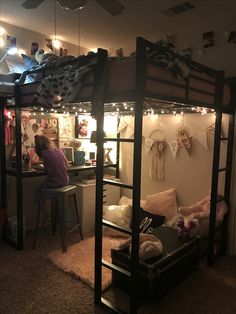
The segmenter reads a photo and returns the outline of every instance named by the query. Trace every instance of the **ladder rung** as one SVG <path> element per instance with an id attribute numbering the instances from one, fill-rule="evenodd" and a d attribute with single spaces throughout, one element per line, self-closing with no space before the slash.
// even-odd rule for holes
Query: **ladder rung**
<path id="1" fill-rule="evenodd" d="M 110 309 L 114 312 L 117 313 L 124 314 L 127 312 L 125 312 L 120 309 L 119 309 L 116 307 L 109 301 L 103 297 L 101 297 L 101 303 L 105 306 Z"/>
<path id="2" fill-rule="evenodd" d="M 217 203 L 218 203 L 225 200 L 225 198 L 223 197 L 221 197 L 217 199 Z"/>
<path id="3" fill-rule="evenodd" d="M 223 230 L 223 224 L 221 224 L 215 227 L 215 232 L 217 232 L 221 230 Z"/>
<path id="4" fill-rule="evenodd" d="M 121 187 L 122 188 L 133 189 L 133 186 L 131 185 L 126 184 L 113 180 L 103 179 L 103 183 L 106 184 L 108 184 Z"/>
<path id="5" fill-rule="evenodd" d="M 227 170 L 226 166 L 225 168 L 220 168 L 219 167 L 218 172 L 222 172 Z"/>
<path id="6" fill-rule="evenodd" d="M 133 143 L 134 141 L 134 139 L 130 138 L 104 138 L 105 141 L 109 141 L 120 142 L 128 142 Z"/>
<path id="7" fill-rule="evenodd" d="M 108 227 L 112 229 L 114 229 L 121 232 L 125 233 L 129 235 L 133 234 L 132 233 L 131 229 L 124 227 L 119 226 L 107 220 L 103 219 L 102 221 L 103 225 Z"/>
<path id="8" fill-rule="evenodd" d="M 109 268 L 110 270 L 114 270 L 123 274 L 127 276 L 127 277 L 131 277 L 131 273 L 123 268 L 120 267 L 114 264 L 108 262 L 102 259 L 102 265 L 105 267 Z"/>

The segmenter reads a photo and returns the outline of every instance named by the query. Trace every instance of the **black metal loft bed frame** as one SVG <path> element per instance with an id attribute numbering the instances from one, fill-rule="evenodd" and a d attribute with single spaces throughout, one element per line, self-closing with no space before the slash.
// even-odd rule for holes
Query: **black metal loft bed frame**
<path id="1" fill-rule="evenodd" d="M 212 172 L 211 207 L 209 237 L 208 264 L 213 265 L 216 256 L 214 252 L 215 234 L 219 231 L 215 229 L 217 197 L 218 176 L 221 171 L 226 171 L 224 200 L 229 204 L 232 163 L 232 155 L 235 109 L 233 104 L 226 108 L 222 106 L 224 76 L 223 72 L 213 70 L 190 60 L 189 65 L 215 78 L 216 82 L 214 97 L 215 97 L 215 106 L 203 102 L 199 103 L 189 98 L 189 91 L 195 90 L 189 86 L 189 78 L 185 82 L 185 98 L 174 97 L 163 95 L 160 90 L 155 93 L 146 91 L 145 84 L 147 80 L 158 82 L 163 81 L 146 74 L 146 63 L 156 65 L 155 61 L 147 60 L 147 49 L 155 49 L 156 45 L 141 38 L 137 38 L 135 87 L 133 91 L 129 92 L 110 93 L 106 91 L 107 65 L 107 52 L 101 49 L 97 54 L 98 61 L 95 72 L 95 79 L 93 85 L 92 99 L 86 99 L 92 102 L 92 113 L 97 119 L 97 159 L 96 208 L 96 221 L 95 232 L 96 236 L 95 247 L 95 290 L 94 299 L 96 304 L 102 305 L 117 312 L 121 311 L 113 306 L 110 302 L 102 297 L 101 283 L 102 279 L 102 267 L 106 267 L 113 271 L 121 273 L 130 278 L 131 287 L 130 292 L 130 313 L 136 313 L 138 302 L 136 293 L 139 252 L 139 215 L 140 201 L 141 177 L 142 122 L 144 103 L 144 99 L 149 98 L 173 103 L 177 106 L 184 104 L 190 106 L 202 105 L 216 110 L 216 115 L 214 149 L 214 156 Z M 105 180 L 103 174 L 103 141 L 116 141 L 118 145 L 123 142 L 129 142 L 134 145 L 133 160 L 133 185 L 110 180 Z M 126 228 L 122 228 L 103 219 L 103 184 L 109 184 L 132 190 L 133 196 L 132 230 Z M 131 101 L 135 102 L 134 111 L 134 139 L 112 138 L 104 138 L 103 130 L 104 118 L 104 103 L 109 102 L 118 102 L 120 101 Z M 102 229 L 103 225 L 126 233 L 132 236 L 131 268 L 130 272 L 102 259 Z M 22 101 L 25 96 L 32 97 L 35 91 L 27 91 L 22 88 L 26 85 L 16 85 L 15 90 L 16 144 L 17 161 L 16 166 L 17 194 L 17 208 L 18 240 L 16 244 L 17 249 L 23 249 L 23 217 L 22 194 L 21 136 L 21 109 L 29 106 L 28 101 Z M 7 207 L 6 188 L 6 170 L 4 136 L 4 132 L 1 132 L 0 140 L 1 162 L 1 206 Z M 223 169 L 219 169 L 220 141 L 228 141 L 227 158 L 227 166 Z M 230 114 L 228 136 L 221 139 L 222 113 Z M 225 254 L 226 246 L 227 224 L 227 214 L 222 225 L 221 254 Z M 4 130 L 3 110 L 5 106 L 5 97 L 0 97 L 1 102 L 0 113 L 0 127 Z M 29 74 L 37 73 L 46 74 L 48 69 L 29 72 Z M 179 84 L 167 82 L 171 87 Z M 117 177 L 119 172 L 119 160 L 117 166 Z M 81 61 L 86 63 L 86 58 Z"/>
<path id="2" fill-rule="evenodd" d="M 97 103 L 97 164 L 96 207 L 96 225 L 95 233 L 96 237 L 95 246 L 95 303 L 106 307 L 117 313 L 122 313 L 122 310 L 118 308 L 102 296 L 101 281 L 102 283 L 102 268 L 105 267 L 130 279 L 130 313 L 136 313 L 138 308 L 137 289 L 139 253 L 139 215 L 140 201 L 141 177 L 141 164 L 142 130 L 143 102 L 145 98 L 150 98 L 159 99 L 176 103 L 183 103 L 183 99 L 171 97 L 166 97 L 158 93 L 147 93 L 145 89 L 145 83 L 148 78 L 156 82 L 157 78 L 148 77 L 146 73 L 145 66 L 147 62 L 147 49 L 155 48 L 155 44 L 141 38 L 137 38 L 136 55 L 136 78 L 135 89 L 133 95 L 129 95 L 128 100 L 135 101 L 134 112 L 134 139 L 116 139 L 120 142 L 130 142 L 134 144 L 133 157 L 133 186 L 122 182 L 107 180 L 103 179 L 103 145 L 104 141 L 103 134 L 104 104 L 107 100 L 106 91 L 103 97 L 103 101 Z M 229 204 L 232 163 L 232 153 L 234 129 L 234 119 L 235 109 L 233 105 L 228 108 L 223 108 L 223 98 L 224 72 L 220 71 L 215 71 L 196 62 L 189 60 L 187 63 L 191 66 L 214 77 L 216 81 L 214 94 L 215 102 L 215 106 L 210 106 L 206 104 L 201 105 L 210 108 L 214 108 L 216 112 L 214 152 L 212 175 L 211 203 L 210 222 L 208 242 L 208 265 L 213 266 L 216 256 L 214 250 L 215 236 L 218 231 L 215 226 L 216 220 L 216 207 L 219 200 L 217 199 L 218 181 L 219 172 L 226 171 L 225 188 L 223 199 Z M 110 184 L 132 190 L 133 195 L 132 212 L 132 229 L 123 228 L 103 219 L 103 184 Z M 128 234 L 132 236 L 132 248 L 130 260 L 130 271 L 116 265 L 103 260 L 102 257 L 102 231 L 103 225 Z M 220 141 L 228 141 L 227 158 L 227 163 L 224 169 L 219 169 Z M 228 217 L 226 214 L 222 227 L 221 248 L 219 254 L 225 254 L 226 250 L 227 224 Z M 227 137 L 221 139 L 222 115 L 224 113 L 230 114 L 228 133 Z M 189 81 L 187 78 L 186 82 L 185 105 L 196 106 L 196 102 L 189 99 Z M 111 101 L 119 101 L 123 97 L 117 94 L 117 100 L 114 96 Z M 186 61 L 183 57 L 178 58 Z"/>

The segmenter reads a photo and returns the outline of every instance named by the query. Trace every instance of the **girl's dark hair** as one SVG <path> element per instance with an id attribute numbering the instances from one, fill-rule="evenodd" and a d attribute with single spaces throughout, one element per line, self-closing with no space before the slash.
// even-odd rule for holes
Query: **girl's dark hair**
<path id="1" fill-rule="evenodd" d="M 51 144 L 50 140 L 47 136 L 41 135 L 36 135 L 35 138 L 35 151 L 37 155 L 41 158 L 41 152 L 44 150 L 51 148 Z"/>

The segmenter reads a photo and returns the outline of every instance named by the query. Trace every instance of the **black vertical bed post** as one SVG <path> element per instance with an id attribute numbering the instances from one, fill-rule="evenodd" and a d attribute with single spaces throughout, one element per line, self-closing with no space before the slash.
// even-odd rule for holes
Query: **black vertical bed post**
<path id="1" fill-rule="evenodd" d="M 138 303 L 136 290 L 138 285 L 137 282 L 137 277 L 139 257 L 139 224 L 140 216 L 139 212 L 140 206 L 141 182 L 141 176 L 142 138 L 142 122 L 144 93 L 145 71 L 146 51 L 145 44 L 143 39 L 138 37 L 136 43 L 136 95 L 134 113 L 135 115 L 134 120 L 134 140 L 133 163 L 133 194 L 132 227 L 132 240 L 131 263 L 131 285 L 130 308 L 130 313 L 136 313 Z"/>
<path id="2" fill-rule="evenodd" d="M 116 176 L 115 174 L 116 178 L 120 178 L 120 142 L 118 139 L 116 147 Z M 120 120 L 120 118 L 118 118 L 117 129 L 117 131 L 119 126 Z M 120 133 L 121 132 L 117 133 L 117 138 L 120 138 Z"/>
<path id="3" fill-rule="evenodd" d="M 215 93 L 216 91 L 215 104 L 216 110 L 215 131 L 214 142 L 213 163 L 212 172 L 211 195 L 211 200 L 210 215 L 209 228 L 208 251 L 208 255 L 207 262 L 208 266 L 213 266 L 215 257 L 214 249 L 215 237 L 216 210 L 217 206 L 218 183 L 219 173 L 220 149 L 221 138 L 222 120 L 223 95 L 224 77 L 224 71 L 218 71 L 216 77 L 216 88 Z"/>
<path id="4" fill-rule="evenodd" d="M 228 128 L 229 126 L 228 135 L 227 155 L 226 157 L 227 163 L 226 167 L 227 167 L 225 182 L 224 193 L 226 203 L 228 206 L 230 211 L 231 207 L 230 200 L 231 185 L 232 169 L 232 163 L 234 138 L 235 118 L 235 112 L 233 112 L 229 114 L 229 119 Z M 227 246 L 227 242 L 228 224 L 229 212 L 224 216 L 223 224 L 222 237 L 222 254 L 225 255 L 226 253 Z"/>
<path id="5" fill-rule="evenodd" d="M 98 53 L 98 63 L 97 68 L 95 74 L 95 88 L 93 96 L 92 111 L 97 121 L 97 146 L 96 169 L 96 189 L 95 230 L 95 279 L 94 300 L 95 304 L 101 304 L 101 297 L 102 291 L 101 287 L 102 279 L 102 227 L 103 205 L 103 176 L 104 154 L 103 148 L 104 136 L 103 130 L 104 122 L 104 109 L 103 94 L 105 86 L 105 76 L 107 57 L 107 51 L 99 48 Z"/>
<path id="6" fill-rule="evenodd" d="M 17 192 L 16 195 L 17 217 L 17 249 L 21 251 L 24 247 L 23 238 L 23 204 L 22 191 L 23 193 L 22 186 L 22 159 L 21 128 L 21 116 L 20 95 L 20 86 L 16 85 L 15 90 L 15 119 L 16 127 L 15 125 L 16 139 L 16 188 Z"/>
<path id="7" fill-rule="evenodd" d="M 6 98 L 1 97 L 0 100 L 0 148 L 0 196 L 0 207 L 6 209 L 7 205 L 6 188 L 6 163 L 5 144 L 5 136 L 4 117 L 4 110 L 6 102 Z"/>

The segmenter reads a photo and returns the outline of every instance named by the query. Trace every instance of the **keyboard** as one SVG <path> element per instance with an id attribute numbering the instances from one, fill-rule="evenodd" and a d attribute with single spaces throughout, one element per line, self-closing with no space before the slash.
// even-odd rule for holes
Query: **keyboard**
<path id="1" fill-rule="evenodd" d="M 43 164 L 36 164 L 38 165 L 33 165 L 32 168 L 36 170 L 43 170 L 44 168 Z"/>

